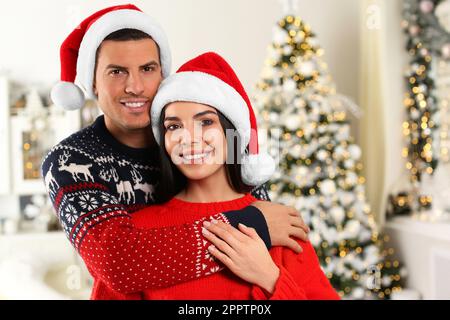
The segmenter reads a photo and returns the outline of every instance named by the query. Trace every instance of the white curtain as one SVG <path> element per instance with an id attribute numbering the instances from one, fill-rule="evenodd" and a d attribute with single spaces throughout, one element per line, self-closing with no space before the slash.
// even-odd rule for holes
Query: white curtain
<path id="1" fill-rule="evenodd" d="M 384 50 L 385 24 L 385 8 L 383 0 L 362 0 L 361 4 L 360 75 L 360 90 L 359 103 L 363 111 L 363 115 L 360 125 L 360 138 L 363 155 L 363 174 L 366 178 L 366 194 L 376 220 L 381 226 L 384 222 L 384 213 L 386 194 L 385 186 L 386 164 L 386 146 L 387 140 L 385 126 L 385 120 L 386 93 L 384 83 L 386 66 L 383 54 Z"/>

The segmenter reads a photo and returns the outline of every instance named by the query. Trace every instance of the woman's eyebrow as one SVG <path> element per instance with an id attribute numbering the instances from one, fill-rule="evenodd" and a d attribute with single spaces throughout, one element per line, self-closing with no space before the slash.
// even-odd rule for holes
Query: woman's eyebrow
<path id="1" fill-rule="evenodd" d="M 217 116 L 219 115 L 217 113 L 213 111 L 208 110 L 206 111 L 205 111 L 198 113 L 197 114 L 193 116 L 193 118 L 197 118 L 207 114 L 213 114 Z"/>
<path id="2" fill-rule="evenodd" d="M 176 121 L 180 120 L 178 117 L 174 116 L 167 116 L 169 117 L 165 117 L 164 121 Z"/>
<path id="3" fill-rule="evenodd" d="M 205 111 L 198 113 L 193 116 L 193 118 L 198 118 L 204 115 L 209 114 L 213 114 L 217 116 L 219 115 L 217 113 L 213 111 L 208 110 L 206 111 Z M 173 116 L 168 116 L 166 117 L 165 117 L 164 121 L 179 121 L 180 119 L 179 117 Z"/>

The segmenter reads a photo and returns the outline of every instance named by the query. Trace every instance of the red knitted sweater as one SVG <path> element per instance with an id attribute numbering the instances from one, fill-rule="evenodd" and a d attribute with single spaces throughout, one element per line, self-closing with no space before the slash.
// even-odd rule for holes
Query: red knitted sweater
<path id="1" fill-rule="evenodd" d="M 274 292 L 270 294 L 259 287 L 242 280 L 226 269 L 219 272 L 211 271 L 211 275 L 165 288 L 153 289 L 133 294 L 121 294 L 112 290 L 100 281 L 96 281 L 96 286 L 93 291 L 92 299 L 146 299 L 150 300 L 167 299 L 199 300 L 204 299 L 238 300 L 285 299 L 340 299 L 321 269 L 314 249 L 309 242 L 298 241 L 303 249 L 303 253 L 297 254 L 285 247 L 273 247 L 270 251 L 270 255 L 280 270 L 280 275 L 277 281 Z M 250 195 L 246 195 L 236 200 L 210 203 L 195 203 L 183 201 L 175 198 L 162 205 L 153 205 L 137 212 L 133 216 L 133 222 L 137 227 L 146 228 L 164 227 L 182 224 L 196 220 L 214 213 L 241 209 L 257 200 Z M 185 253 L 189 248 L 180 247 L 178 251 L 178 262 L 189 258 Z M 164 250 L 164 238 L 158 240 L 161 244 L 161 250 Z M 208 246 L 209 242 L 203 240 L 204 246 Z M 185 270 L 175 270 L 181 275 Z M 160 254 L 164 257 L 164 251 Z"/>

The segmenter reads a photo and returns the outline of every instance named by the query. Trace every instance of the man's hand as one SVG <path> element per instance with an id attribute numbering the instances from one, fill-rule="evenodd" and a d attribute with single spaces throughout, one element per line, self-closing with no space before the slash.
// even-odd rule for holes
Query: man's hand
<path id="1" fill-rule="evenodd" d="M 271 240 L 273 246 L 286 246 L 298 253 L 302 251 L 301 246 L 293 239 L 290 237 L 292 236 L 304 241 L 308 241 L 308 234 L 310 230 L 301 217 L 299 212 L 295 208 L 267 201 L 258 201 L 251 204 L 260 210 L 264 216 L 267 224 Z"/>

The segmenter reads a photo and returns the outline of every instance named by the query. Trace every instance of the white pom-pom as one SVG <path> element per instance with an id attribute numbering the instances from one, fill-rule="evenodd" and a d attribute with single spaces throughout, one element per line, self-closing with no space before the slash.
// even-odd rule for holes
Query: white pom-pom
<path id="1" fill-rule="evenodd" d="M 248 185 L 255 186 L 261 185 L 269 180 L 275 171 L 275 161 L 271 156 L 266 153 L 261 153 L 256 155 L 245 155 L 242 160 L 241 171 L 243 182 Z"/>
<path id="2" fill-rule="evenodd" d="M 56 106 L 60 106 L 67 110 L 74 110 L 82 108 L 85 104 L 85 99 L 84 94 L 80 88 L 73 83 L 69 82 L 59 82 L 51 89 L 51 99 Z"/>

